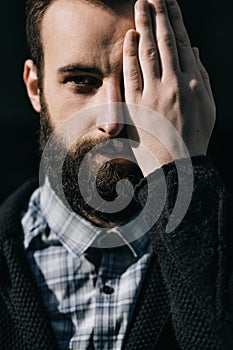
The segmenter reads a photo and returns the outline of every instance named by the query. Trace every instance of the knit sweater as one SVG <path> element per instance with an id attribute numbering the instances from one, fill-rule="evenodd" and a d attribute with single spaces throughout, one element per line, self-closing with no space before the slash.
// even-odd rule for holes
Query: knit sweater
<path id="1" fill-rule="evenodd" d="M 166 226 L 175 204 L 178 188 L 178 178 L 175 164 L 171 163 L 163 167 L 167 185 L 166 203 L 162 212 L 151 231 L 151 240 L 154 251 L 154 256 L 145 277 L 132 320 L 128 328 L 123 348 L 127 350 L 180 350 L 233 350 L 233 263 L 232 250 L 233 246 L 232 231 L 232 208 L 226 191 L 217 171 L 206 157 L 193 157 L 194 185 L 192 199 L 187 212 L 181 223 L 170 233 L 166 233 Z M 27 183 L 8 199 L 0 209 L 0 350 L 52 350 L 58 349 L 45 309 L 27 260 L 23 245 L 23 234 L 19 215 L 27 206 L 31 194 L 38 185 L 38 181 L 34 180 Z M 161 186 L 163 178 L 160 172 L 155 171 L 148 179 L 155 189 Z M 136 194 L 137 200 L 143 203 L 147 196 L 147 185 L 145 180 L 139 187 Z M 154 198 L 154 202 L 146 212 L 146 218 L 150 221 L 156 215 L 158 199 Z M 190 171 L 181 162 L 181 168 L 184 173 Z"/>

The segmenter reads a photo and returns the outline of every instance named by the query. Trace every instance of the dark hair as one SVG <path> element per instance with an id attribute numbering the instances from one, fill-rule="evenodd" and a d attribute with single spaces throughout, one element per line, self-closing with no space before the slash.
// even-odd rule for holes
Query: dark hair
<path id="1" fill-rule="evenodd" d="M 25 0 L 26 27 L 26 31 L 28 47 L 31 57 L 37 67 L 38 71 L 41 71 L 43 64 L 43 52 L 41 36 L 41 25 L 44 14 L 49 6 L 54 0 Z"/>

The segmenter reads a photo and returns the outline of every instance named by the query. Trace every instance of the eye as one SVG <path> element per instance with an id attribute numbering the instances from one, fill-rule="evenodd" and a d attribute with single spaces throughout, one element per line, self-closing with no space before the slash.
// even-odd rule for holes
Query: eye
<path id="1" fill-rule="evenodd" d="M 67 84 L 71 85 L 74 89 L 81 93 L 89 93 L 101 86 L 102 84 L 101 80 L 89 75 L 76 75 L 74 76 L 70 76 L 65 78 L 64 83 Z"/>

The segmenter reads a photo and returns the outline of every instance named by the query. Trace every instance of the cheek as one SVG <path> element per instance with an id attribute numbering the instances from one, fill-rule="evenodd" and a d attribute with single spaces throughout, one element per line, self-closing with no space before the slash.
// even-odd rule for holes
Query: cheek
<path id="1" fill-rule="evenodd" d="M 79 139 L 80 137 L 84 135 L 87 137 L 97 137 L 96 120 L 97 118 L 96 113 L 94 108 L 90 108 L 94 106 L 93 99 L 85 97 L 85 95 L 79 95 L 71 96 L 67 92 L 65 87 L 54 84 L 50 84 L 46 83 L 48 84 L 44 84 L 44 97 L 49 115 L 51 124 L 54 130 L 56 129 L 59 134 L 64 135 L 69 145 L 71 145 L 74 141 Z"/>
<path id="2" fill-rule="evenodd" d="M 72 116 L 78 113 L 82 110 L 88 108 L 91 104 L 90 99 L 83 95 L 73 94 L 71 93 L 69 88 L 65 85 L 55 81 L 55 79 L 49 79 L 49 76 L 44 82 L 44 96 L 53 126 L 56 128 L 63 122 L 67 120 Z"/>

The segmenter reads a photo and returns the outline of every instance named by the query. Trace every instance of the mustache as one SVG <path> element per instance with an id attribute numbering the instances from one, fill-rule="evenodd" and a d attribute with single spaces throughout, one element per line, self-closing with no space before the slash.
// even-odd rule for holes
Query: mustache
<path id="1" fill-rule="evenodd" d="M 133 156 L 133 153 L 130 144 L 129 139 L 125 138 L 121 138 L 117 137 L 119 138 L 104 138 L 96 139 L 86 138 L 82 140 L 80 140 L 73 145 L 68 153 L 75 155 L 83 155 L 89 153 L 87 152 L 92 152 L 93 154 L 100 153 L 106 153 L 110 155 L 124 154 L 131 157 L 133 159 L 132 154 Z"/>

